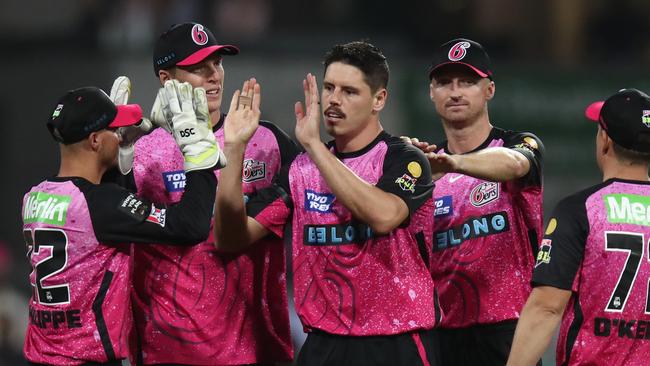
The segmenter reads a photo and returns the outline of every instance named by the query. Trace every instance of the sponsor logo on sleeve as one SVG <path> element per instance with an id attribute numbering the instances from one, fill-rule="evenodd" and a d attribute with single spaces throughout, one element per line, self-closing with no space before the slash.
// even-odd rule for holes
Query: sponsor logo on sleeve
<path id="1" fill-rule="evenodd" d="M 539 149 L 539 146 L 536 140 L 529 136 L 525 136 L 527 137 L 524 137 L 522 142 L 514 146 L 517 148 L 521 148 L 529 151 L 534 153 L 534 151 Z"/>
<path id="2" fill-rule="evenodd" d="M 436 198 L 434 202 L 435 208 L 434 213 L 434 217 L 445 217 L 453 214 L 453 209 L 452 204 L 453 200 L 451 195 L 447 195 L 449 196 L 445 196 L 438 198 Z"/>
<path id="3" fill-rule="evenodd" d="M 413 193 L 415 193 L 415 189 L 417 181 L 417 178 L 415 178 L 407 174 L 403 174 L 401 177 L 397 178 L 395 182 L 403 191 L 407 191 Z"/>
<path id="4" fill-rule="evenodd" d="M 630 194 L 611 194 L 602 196 L 608 211 L 607 220 L 611 223 L 622 223 L 645 226 L 650 226 L 650 197 Z"/>
<path id="5" fill-rule="evenodd" d="M 305 209 L 308 211 L 313 211 L 323 213 L 328 213 L 332 212 L 332 205 L 335 199 L 334 195 L 330 193 L 321 193 L 310 190 L 305 190 Z"/>
<path id="6" fill-rule="evenodd" d="M 152 204 L 150 213 L 148 217 L 147 216 L 146 221 L 154 223 L 159 225 L 162 227 L 166 226 L 165 225 L 166 217 L 166 209 L 162 208 L 164 209 L 157 208 Z"/>
<path id="7" fill-rule="evenodd" d="M 171 171 L 162 173 L 165 186 L 167 192 L 176 192 L 183 191 L 185 187 L 186 182 L 186 178 L 185 173 L 182 169 L 177 171 Z"/>
<path id="8" fill-rule="evenodd" d="M 499 183 L 495 182 L 483 182 L 472 189 L 470 196 L 470 202 L 473 206 L 477 207 L 481 207 L 486 205 L 498 199 L 499 197 L 499 192 L 500 188 Z"/>
<path id="9" fill-rule="evenodd" d="M 67 211 L 71 200 L 71 196 L 50 194 L 42 192 L 31 192 L 28 197 L 24 207 L 23 218 L 24 224 L 38 222 L 59 226 L 65 226 L 67 219 Z"/>
<path id="10" fill-rule="evenodd" d="M 254 159 L 246 159 L 243 164 L 242 177 L 242 182 L 248 183 L 263 179 L 266 177 L 265 162 L 253 160 Z"/>
<path id="11" fill-rule="evenodd" d="M 139 220 L 144 220 L 148 215 L 150 210 L 149 205 L 140 200 L 133 194 L 129 194 L 120 204 L 118 207 L 119 210 L 126 213 Z"/>
<path id="12" fill-rule="evenodd" d="M 542 264 L 549 264 L 551 259 L 552 240 L 548 239 L 543 239 L 540 244 L 540 247 L 537 256 L 535 267 L 537 267 Z"/>

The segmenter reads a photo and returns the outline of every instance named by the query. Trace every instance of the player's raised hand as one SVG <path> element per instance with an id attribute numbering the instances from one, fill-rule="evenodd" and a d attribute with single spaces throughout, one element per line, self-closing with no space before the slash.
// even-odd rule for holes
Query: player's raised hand
<path id="1" fill-rule="evenodd" d="M 226 159 L 218 145 L 210 124 L 207 108 L 207 98 L 204 88 L 193 89 L 189 83 L 181 83 L 176 80 L 169 80 L 164 83 L 162 99 L 164 108 L 163 113 L 171 116 L 171 127 L 173 131 L 173 135 L 184 156 L 184 168 L 186 172 L 202 169 L 213 168 L 218 169 L 226 166 Z"/>
<path id="2" fill-rule="evenodd" d="M 224 141 L 226 144 L 235 143 L 241 143 L 246 144 L 251 138 L 259 126 L 261 98 L 261 87 L 254 77 L 244 82 L 241 90 L 236 90 L 233 95 L 231 102 L 229 111 L 224 122 Z"/>
<path id="3" fill-rule="evenodd" d="M 320 137 L 320 121 L 322 113 L 320 103 L 319 92 L 315 76 L 309 73 L 303 81 L 303 88 L 305 99 L 305 108 L 300 102 L 296 102 L 294 110 L 296 117 L 295 135 L 298 140 L 305 148 L 315 143 L 322 144 Z"/>
<path id="4" fill-rule="evenodd" d="M 133 163 L 134 149 L 135 142 L 141 137 L 149 133 L 153 127 L 150 121 L 144 118 L 138 123 L 131 126 L 118 128 L 118 134 L 121 136 L 118 154 L 118 166 L 122 174 L 126 175 L 131 171 Z M 110 98 L 114 104 L 119 105 L 128 104 L 131 90 L 131 83 L 129 78 L 125 76 L 119 76 L 113 83 L 110 94 Z"/>

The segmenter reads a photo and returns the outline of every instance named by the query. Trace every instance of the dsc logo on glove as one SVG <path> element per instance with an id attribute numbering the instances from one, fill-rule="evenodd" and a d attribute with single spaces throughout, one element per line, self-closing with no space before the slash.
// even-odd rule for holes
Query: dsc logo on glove
<path id="1" fill-rule="evenodd" d="M 180 130 L 180 136 L 183 137 L 188 137 L 195 134 L 194 128 L 187 128 L 183 130 Z"/>

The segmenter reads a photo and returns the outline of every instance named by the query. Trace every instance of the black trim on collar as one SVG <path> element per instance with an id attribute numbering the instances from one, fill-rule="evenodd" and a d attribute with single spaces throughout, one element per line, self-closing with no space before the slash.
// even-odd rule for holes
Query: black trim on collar
<path id="1" fill-rule="evenodd" d="M 366 153 L 381 141 L 382 141 L 390 137 L 388 133 L 382 130 L 373 141 L 366 146 L 361 149 L 356 151 L 343 153 L 336 150 L 335 140 L 329 141 L 326 145 L 327 147 L 333 149 L 336 157 L 340 159 L 348 158 L 352 158 L 364 155 Z"/>
<path id="2" fill-rule="evenodd" d="M 498 127 L 493 126 L 488 136 L 479 146 L 472 150 L 460 155 L 466 154 L 473 153 L 488 147 L 492 141 L 502 137 L 506 131 Z M 446 154 L 451 155 L 457 155 L 454 153 L 449 151 L 448 144 L 448 140 L 444 140 L 438 147 L 437 152 L 444 149 Z"/>
<path id="3" fill-rule="evenodd" d="M 221 114 L 219 121 L 212 127 L 213 132 L 215 132 L 222 128 L 223 124 L 225 120 L 226 114 L 222 113 Z"/>

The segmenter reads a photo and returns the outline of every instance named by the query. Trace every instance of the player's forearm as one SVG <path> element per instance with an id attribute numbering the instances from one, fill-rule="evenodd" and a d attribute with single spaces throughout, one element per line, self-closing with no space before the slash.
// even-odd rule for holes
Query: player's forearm
<path id="1" fill-rule="evenodd" d="M 306 150 L 318 168 L 321 174 L 334 194 L 337 200 L 349 210 L 355 218 L 369 225 L 376 234 L 386 234 L 401 224 L 408 217 L 408 209 L 405 203 L 397 196 L 383 191 L 361 179 L 338 159 L 322 144 L 318 144 L 312 147 L 307 147 Z"/>
<path id="2" fill-rule="evenodd" d="M 507 366 L 516 366 L 535 365 L 541 358 L 551 341 L 554 332 L 561 320 L 565 305 L 568 300 L 568 298 L 557 301 L 549 301 L 545 296 L 544 291 L 536 287 L 531 294 L 523 310 L 520 318 L 518 322 Z"/>
<path id="3" fill-rule="evenodd" d="M 488 148 L 475 153 L 453 156 L 457 159 L 458 165 L 455 172 L 490 181 L 501 182 L 508 181 L 522 177 L 526 175 L 530 168 L 530 163 L 524 155 L 511 149 L 500 147 Z"/>
<path id="4" fill-rule="evenodd" d="M 215 246 L 219 249 L 226 251 L 237 251 L 242 249 L 250 244 L 249 238 L 247 234 L 247 219 L 245 204 L 243 199 L 242 184 L 242 172 L 244 156 L 246 144 L 227 144 L 224 145 L 224 150 L 228 163 L 226 167 L 221 170 L 215 205 L 214 229 L 215 239 Z"/>

